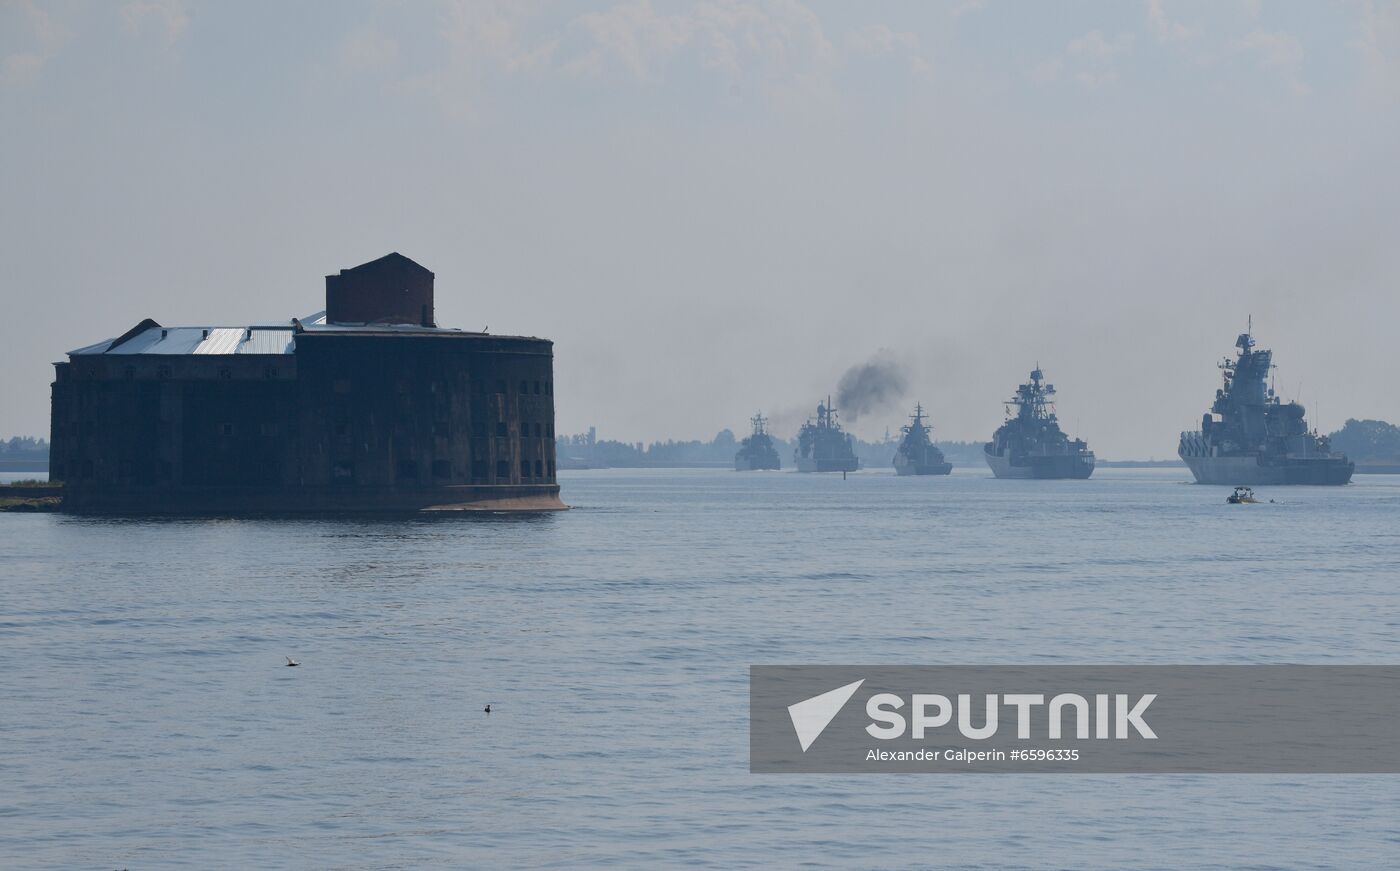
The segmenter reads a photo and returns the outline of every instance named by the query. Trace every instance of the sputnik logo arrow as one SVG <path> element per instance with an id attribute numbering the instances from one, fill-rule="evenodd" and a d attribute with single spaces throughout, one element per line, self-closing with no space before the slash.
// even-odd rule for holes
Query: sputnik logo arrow
<path id="1" fill-rule="evenodd" d="M 787 708 L 804 754 L 864 682 L 864 679 L 857 681 L 796 703 Z"/>

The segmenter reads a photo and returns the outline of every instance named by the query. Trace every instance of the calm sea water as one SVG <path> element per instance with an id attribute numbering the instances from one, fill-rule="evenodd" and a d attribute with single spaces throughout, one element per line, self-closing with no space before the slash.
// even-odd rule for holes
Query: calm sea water
<path id="1" fill-rule="evenodd" d="M 648 867 L 1381 867 L 1400 867 L 1400 779 L 1393 776 L 760 776 L 747 773 L 747 667 L 752 663 L 1400 663 L 1400 477 L 1362 476 L 1349 488 L 1274 488 L 1275 505 L 1226 507 L 1223 489 L 1183 484 L 1184 470 L 1101 470 L 1088 482 L 998 482 L 978 468 L 940 479 L 703 471 L 595 471 L 566 475 L 567 513 L 527 518 L 98 520 L 49 515 L 0 516 L 0 867 L 191 868 Z"/>

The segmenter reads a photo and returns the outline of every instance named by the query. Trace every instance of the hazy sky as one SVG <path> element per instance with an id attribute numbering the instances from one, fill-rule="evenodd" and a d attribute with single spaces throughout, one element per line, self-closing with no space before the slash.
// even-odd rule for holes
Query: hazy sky
<path id="1" fill-rule="evenodd" d="M 1395 339 L 1400 299 L 1400 4 L 1353 2 L 856 3 L 750 2 L 646 3 L 224 2 L 3 3 L 0 7 L 0 323 L 0 434 L 47 434 L 51 361 L 151 316 L 164 324 L 243 324 L 321 309 L 325 274 L 398 250 L 436 271 L 439 323 L 554 339 L 559 427 L 633 440 L 710 436 L 764 408 L 789 432 L 846 369 L 883 349 L 903 363 L 941 438 L 984 439 L 1001 420 L 1003 400 L 1037 360 L 1060 389 L 1060 418 L 1104 457 L 1173 455 L 1179 430 L 1196 426 L 1219 380 L 1215 366 L 1252 312 L 1260 344 L 1274 348 L 1280 393 L 1299 396 L 1324 431 L 1352 416 L 1400 419 Z M 897 408 L 853 425 L 868 437 L 903 419 Z"/>

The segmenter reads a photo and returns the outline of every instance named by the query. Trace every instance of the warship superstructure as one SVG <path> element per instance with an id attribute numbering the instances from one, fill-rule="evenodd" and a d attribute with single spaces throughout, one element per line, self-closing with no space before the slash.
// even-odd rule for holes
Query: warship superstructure
<path id="1" fill-rule="evenodd" d="M 1045 382 L 1042 370 L 1038 366 L 1030 372 L 1030 381 L 1019 386 L 1015 395 L 1006 403 L 1007 419 L 984 447 L 984 457 L 997 478 L 1087 479 L 1094 470 L 1095 456 L 1082 439 L 1071 439 L 1060 430 L 1053 404 L 1054 386 Z"/>
<path id="2" fill-rule="evenodd" d="M 1347 484 L 1355 466 L 1344 454 L 1332 451 L 1328 438 L 1308 429 L 1304 407 L 1296 402 L 1282 403 L 1267 382 L 1272 365 L 1271 350 L 1256 349 L 1251 329 L 1237 338 L 1235 359 L 1226 358 L 1219 364 L 1224 384 L 1217 392 L 1211 410 L 1204 414 L 1200 431 L 1181 433 L 1178 454 L 1189 467 L 1198 483 L 1229 485 L 1290 484 Z"/>
<path id="3" fill-rule="evenodd" d="M 916 404 L 916 409 L 909 425 L 901 427 L 903 437 L 893 459 L 893 465 L 898 475 L 948 475 L 952 468 L 951 463 L 946 462 L 944 455 L 931 441 L 930 436 L 931 428 L 925 425 L 921 404 Z"/>
<path id="4" fill-rule="evenodd" d="M 742 440 L 740 449 L 735 456 L 735 470 L 740 471 L 767 470 L 777 470 L 781 468 L 780 457 L 771 437 L 766 430 L 767 420 L 760 411 L 750 421 L 752 425 L 752 434 Z"/>
<path id="5" fill-rule="evenodd" d="M 819 403 L 815 420 L 810 419 L 800 428 L 794 462 L 799 472 L 846 472 L 859 470 L 859 461 L 855 453 L 853 437 L 843 431 L 837 421 L 837 413 L 828 396 L 826 403 Z"/>

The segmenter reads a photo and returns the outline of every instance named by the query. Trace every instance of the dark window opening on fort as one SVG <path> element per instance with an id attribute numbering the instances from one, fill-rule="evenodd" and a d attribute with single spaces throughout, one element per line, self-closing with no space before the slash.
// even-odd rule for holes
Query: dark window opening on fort
<path id="1" fill-rule="evenodd" d="M 536 478 L 543 477 L 543 462 L 538 460 L 534 462 L 534 474 Z"/>
<path id="2" fill-rule="evenodd" d="M 541 423 L 537 422 L 534 425 L 534 435 L 537 437 L 541 437 L 543 433 L 543 428 Z"/>
<path id="3" fill-rule="evenodd" d="M 220 423 L 220 434 L 224 436 L 230 436 L 234 435 L 234 425 L 229 422 Z"/>
<path id="4" fill-rule="evenodd" d="M 445 460 L 434 460 L 432 464 L 432 473 L 435 478 L 446 479 L 451 477 L 451 465 L 449 461 Z"/>
<path id="5" fill-rule="evenodd" d="M 487 476 L 487 463 L 484 461 L 473 461 L 471 468 L 472 478 L 474 482 L 484 482 Z"/>
<path id="6" fill-rule="evenodd" d="M 354 476 L 354 468 L 352 463 L 348 461 L 338 461 L 333 464 L 332 471 L 332 478 L 338 480 L 351 480 Z"/>
<path id="7" fill-rule="evenodd" d="M 528 384 L 526 381 L 522 380 L 520 383 L 520 387 L 519 391 L 521 395 L 529 393 Z"/>
<path id="8" fill-rule="evenodd" d="M 508 481 L 510 474 L 508 461 L 497 461 L 496 466 L 496 477 L 498 481 Z"/>
<path id="9" fill-rule="evenodd" d="M 528 479 L 530 476 L 530 461 L 526 460 L 521 460 L 521 475 L 522 479 Z"/>
<path id="10" fill-rule="evenodd" d="M 228 368 L 220 368 L 218 371 L 218 377 L 222 380 L 230 380 L 232 376 L 231 370 Z"/>
<path id="11" fill-rule="evenodd" d="M 342 437 L 348 435 L 348 423 L 341 421 L 334 423 L 333 430 L 335 435 Z"/>
<path id="12" fill-rule="evenodd" d="M 507 391 L 507 385 L 505 379 L 498 379 L 496 383 L 496 393 L 501 394 L 505 394 Z"/>
<path id="13" fill-rule="evenodd" d="M 277 378 L 279 373 L 277 368 L 273 367 L 266 367 L 263 372 L 264 378 L 270 380 Z"/>
<path id="14" fill-rule="evenodd" d="M 163 379 L 169 379 L 171 376 L 171 367 L 167 365 L 158 366 L 157 373 L 158 378 Z"/>
<path id="15" fill-rule="evenodd" d="M 398 480 L 411 481 L 417 480 L 418 474 L 417 464 L 411 460 L 400 460 L 397 465 L 396 476 Z"/>
<path id="16" fill-rule="evenodd" d="M 506 437 L 508 433 L 507 425 L 505 421 L 498 421 L 496 424 L 496 435 L 499 437 Z"/>
<path id="17" fill-rule="evenodd" d="M 533 393 L 537 395 L 541 393 L 541 381 L 533 381 Z"/>
<path id="18" fill-rule="evenodd" d="M 478 419 L 474 419 L 472 423 L 472 434 L 477 437 L 484 437 L 486 434 L 486 430 L 485 421 Z"/>

